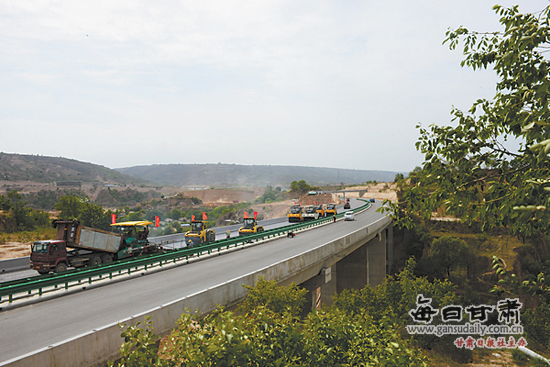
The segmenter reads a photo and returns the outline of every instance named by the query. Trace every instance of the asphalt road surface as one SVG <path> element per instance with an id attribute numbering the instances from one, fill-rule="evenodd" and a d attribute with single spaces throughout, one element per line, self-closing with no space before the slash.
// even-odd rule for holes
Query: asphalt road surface
<path id="1" fill-rule="evenodd" d="M 69 293 L 61 297 L 48 299 L 37 303 L 0 311 L 0 363 L 7 360 L 62 341 L 140 313 L 249 273 L 294 256 L 346 235 L 381 218 L 381 214 L 374 211 L 380 204 L 375 204 L 365 212 L 356 216 L 355 221 L 341 221 L 299 233 L 293 239 L 285 237 L 262 244 L 227 253 L 165 270 L 151 273 L 123 281 L 88 289 L 81 292 Z M 359 201 L 352 206 L 363 205 Z"/>

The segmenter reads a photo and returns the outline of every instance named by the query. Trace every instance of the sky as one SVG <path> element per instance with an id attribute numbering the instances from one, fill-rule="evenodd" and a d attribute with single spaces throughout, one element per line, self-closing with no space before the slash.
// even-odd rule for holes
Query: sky
<path id="1" fill-rule="evenodd" d="M 452 52 L 443 42 L 447 29 L 462 26 L 479 31 L 502 30 L 492 6 L 497 2 L 482 0 L 383 0 L 347 1 L 325 0 L 224 1 L 132 0 L 20 0 L 0 2 L 0 152 L 61 157 L 117 168 L 156 164 L 220 163 L 254 165 L 283 165 L 409 172 L 423 163 L 423 156 L 414 148 L 419 135 L 416 125 L 450 125 L 452 106 L 466 111 L 479 98 L 493 98 L 497 79 L 491 70 L 474 71 L 459 66 L 463 57 L 460 47 Z M 503 6 L 519 5 L 522 12 L 538 12 L 549 4 L 548 0 L 500 1 Z"/>

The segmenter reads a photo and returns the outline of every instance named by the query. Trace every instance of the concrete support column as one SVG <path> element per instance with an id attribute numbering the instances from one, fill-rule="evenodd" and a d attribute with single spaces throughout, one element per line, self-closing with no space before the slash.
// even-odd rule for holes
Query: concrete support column
<path id="1" fill-rule="evenodd" d="M 336 265 L 338 275 L 337 292 L 339 293 L 346 289 L 362 289 L 368 284 L 374 286 L 380 284 L 386 276 L 388 260 L 392 261 L 393 256 L 393 252 L 387 251 L 387 241 L 388 237 L 393 238 L 392 232 L 387 233 L 384 229 L 375 237 L 352 253 L 340 260 Z M 393 244 L 389 248 L 393 249 Z"/>
<path id="2" fill-rule="evenodd" d="M 319 309 L 323 303 L 328 306 L 332 306 L 332 296 L 336 294 L 337 272 L 335 265 L 322 270 L 319 274 L 303 283 L 300 286 L 308 290 L 306 297 L 306 299 L 310 301 L 304 308 L 304 315 L 306 315 L 312 310 Z"/>
<path id="3" fill-rule="evenodd" d="M 386 262 L 386 274 L 390 274 L 392 273 L 393 261 L 393 251 L 394 247 L 393 238 L 393 225 L 391 225 L 386 228 L 386 255 L 387 253 Z"/>
<path id="4" fill-rule="evenodd" d="M 337 289 L 337 293 L 341 293 L 344 289 L 363 289 L 367 284 L 367 256 L 366 245 L 364 245 L 359 248 L 347 256 L 341 259 L 336 265 L 338 276 Z"/>
<path id="5" fill-rule="evenodd" d="M 384 230 L 379 232 L 377 236 L 366 244 L 367 252 L 367 281 L 369 285 L 374 286 L 382 283 L 386 275 L 387 257 L 386 250 L 386 231 Z"/>

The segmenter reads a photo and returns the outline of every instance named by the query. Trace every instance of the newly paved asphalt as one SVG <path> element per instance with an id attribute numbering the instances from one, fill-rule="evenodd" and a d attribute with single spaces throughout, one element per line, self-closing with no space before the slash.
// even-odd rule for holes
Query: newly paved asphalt
<path id="1" fill-rule="evenodd" d="M 0 311 L 0 363 L 10 359 L 76 336 L 151 309 L 268 266 L 324 244 L 370 224 L 381 218 L 381 214 L 374 210 L 380 205 L 377 203 L 363 213 L 357 216 L 355 221 L 341 221 L 299 233 L 295 238 L 282 238 L 262 244 L 223 254 L 169 269 L 99 287 L 93 287 L 81 292 L 69 293 L 64 296 L 16 308 Z M 353 206 L 358 206 L 365 203 L 357 201 Z"/>

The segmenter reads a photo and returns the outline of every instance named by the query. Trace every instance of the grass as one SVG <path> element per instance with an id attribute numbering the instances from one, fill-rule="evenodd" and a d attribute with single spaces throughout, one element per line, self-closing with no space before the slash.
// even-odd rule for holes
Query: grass
<path id="1" fill-rule="evenodd" d="M 55 239 L 56 233 L 56 229 L 49 226 L 38 228 L 32 231 L 27 231 L 11 233 L 0 232 L 0 244 L 4 244 L 8 242 L 30 242 L 40 240 L 51 239 Z"/>
<path id="2" fill-rule="evenodd" d="M 476 233 L 461 227 L 450 225 L 432 228 L 430 232 L 434 239 L 444 236 L 453 236 L 465 241 L 476 257 L 486 257 L 487 268 L 480 269 L 480 275 L 469 279 L 465 269 L 457 268 L 452 271 L 449 280 L 458 286 L 457 293 L 466 300 L 473 304 L 484 303 L 496 303 L 496 297 L 487 291 L 496 283 L 497 279 L 491 266 L 492 257 L 497 256 L 505 262 L 508 270 L 512 270 L 518 253 L 518 249 L 532 244 L 528 241 L 523 242 L 515 236 L 509 234 L 502 230 L 498 230 L 488 233 Z M 511 351 L 503 350 L 494 350 L 475 348 L 472 354 L 473 362 L 464 364 L 456 362 L 449 354 L 455 346 L 449 346 L 443 351 L 428 350 L 424 351 L 433 366 L 447 366 L 451 367 L 466 366 L 474 367 L 487 366 L 525 366 L 525 362 L 514 360 Z"/>
<path id="3" fill-rule="evenodd" d="M 451 231 L 431 231 L 432 235 L 436 238 L 448 235 L 457 237 L 465 241 L 476 256 L 485 256 L 492 260 L 492 256 L 497 256 L 503 260 L 507 264 L 507 268 L 511 270 L 516 257 L 516 249 L 522 247 L 529 246 L 529 243 L 524 243 L 515 236 L 507 234 L 499 233 L 490 234 L 484 233 L 462 233 Z"/>

